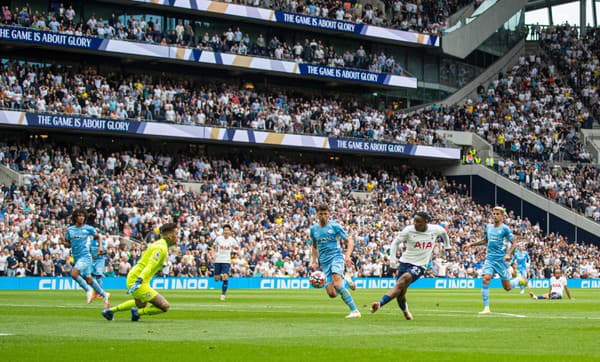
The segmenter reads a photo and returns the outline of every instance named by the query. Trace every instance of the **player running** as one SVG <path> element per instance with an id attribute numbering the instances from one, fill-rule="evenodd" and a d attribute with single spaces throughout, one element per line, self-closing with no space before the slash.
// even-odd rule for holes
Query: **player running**
<path id="1" fill-rule="evenodd" d="M 132 294 L 133 299 L 124 302 L 115 307 L 109 309 L 105 309 L 101 314 L 109 321 L 114 319 L 114 313 L 129 310 L 131 311 L 131 321 L 138 321 L 141 315 L 152 315 L 167 312 L 170 306 L 167 300 L 160 294 L 150 287 L 150 280 L 156 273 L 162 269 L 168 256 L 168 248 L 177 243 L 178 235 L 178 229 L 176 223 L 167 223 L 160 228 L 161 238 L 157 241 L 151 244 L 143 253 L 137 264 L 129 271 L 126 282 L 127 288 L 127 294 Z"/>
<path id="2" fill-rule="evenodd" d="M 498 206 L 493 208 L 493 224 L 488 224 L 484 233 L 484 239 L 477 242 L 468 243 L 463 246 L 467 249 L 474 246 L 487 244 L 487 254 L 483 268 L 482 293 L 482 297 L 484 308 L 479 314 L 487 314 L 491 313 L 489 306 L 489 299 L 490 291 L 489 287 L 492 277 L 496 272 L 502 280 L 502 285 L 505 290 L 509 291 L 521 283 L 525 284 L 528 282 L 518 277 L 511 280 L 511 276 L 508 263 L 511 259 L 515 246 L 510 244 L 514 237 L 510 228 L 503 223 L 505 212 L 504 208 Z"/>
<path id="3" fill-rule="evenodd" d="M 93 226 L 87 225 L 85 223 L 87 215 L 85 210 L 80 208 L 75 210 L 72 215 L 72 220 L 74 224 L 67 229 L 65 236 L 66 245 L 72 249 L 72 253 L 75 263 L 71 273 L 72 278 L 86 291 L 87 303 L 91 303 L 95 297 L 94 291 L 103 298 L 106 308 L 110 307 L 110 294 L 105 292 L 102 288 L 91 276 L 92 258 L 89 247 L 90 240 L 98 236 L 96 230 Z M 99 248 L 99 252 L 103 252 L 102 248 Z"/>
<path id="4" fill-rule="evenodd" d="M 107 242 L 98 234 L 90 240 L 90 252 L 92 259 L 92 265 L 91 272 L 92 276 L 97 282 L 102 287 L 102 279 L 104 275 L 105 269 L 105 256 L 107 248 Z M 91 226 L 96 227 L 96 218 L 97 214 L 95 208 L 89 208 L 87 211 L 87 217 L 86 224 Z"/>
<path id="5" fill-rule="evenodd" d="M 445 229 L 441 225 L 428 224 L 429 218 L 428 214 L 423 212 L 417 212 L 414 217 L 414 224 L 406 227 L 401 231 L 399 235 L 392 243 L 390 249 L 391 264 L 390 265 L 392 269 L 398 269 L 396 285 L 391 289 L 378 301 L 371 303 L 371 313 L 374 313 L 390 301 L 395 298 L 399 306 L 407 320 L 412 320 L 413 316 L 409 310 L 405 295 L 410 284 L 416 281 L 424 274 L 426 266 L 430 259 L 438 238 L 442 238 L 445 250 L 451 248 L 448 235 Z M 399 267 L 396 255 L 399 243 L 406 243 L 406 249 L 402 254 Z"/>
<path id="6" fill-rule="evenodd" d="M 238 241 L 234 238 L 231 226 L 227 224 L 224 224 L 222 229 L 223 233 L 215 239 L 214 244 L 215 257 L 214 274 L 214 279 L 217 283 L 222 280 L 222 284 L 220 300 L 224 302 L 228 287 L 228 281 L 231 265 L 231 256 L 232 252 L 236 251 L 239 246 Z"/>
<path id="7" fill-rule="evenodd" d="M 510 263 L 511 265 L 516 262 L 516 267 L 517 277 L 521 278 L 528 279 L 528 274 L 527 270 L 530 263 L 530 258 L 523 244 L 520 244 L 515 251 L 512 259 Z M 526 283 L 519 283 L 520 289 L 520 294 L 524 294 Z"/>
<path id="8" fill-rule="evenodd" d="M 316 270 L 320 264 L 322 270 L 326 277 L 326 292 L 331 298 L 335 298 L 339 293 L 345 303 L 349 307 L 350 313 L 344 318 L 361 318 L 361 313 L 357 308 L 349 291 L 344 285 L 344 277 L 343 279 L 345 265 L 350 268 L 353 265 L 350 256 L 353 250 L 354 244 L 353 240 L 347 237 L 347 234 L 340 224 L 334 221 L 329 221 L 330 212 L 328 205 L 322 204 L 317 209 L 317 223 L 310 228 L 310 234 L 312 241 L 312 260 L 313 268 Z M 340 239 L 346 240 L 347 248 L 344 254 L 340 246 Z"/>

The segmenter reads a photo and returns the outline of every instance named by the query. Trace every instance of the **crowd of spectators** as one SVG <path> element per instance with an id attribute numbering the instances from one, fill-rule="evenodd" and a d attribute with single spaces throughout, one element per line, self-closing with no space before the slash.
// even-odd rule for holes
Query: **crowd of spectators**
<path id="1" fill-rule="evenodd" d="M 540 31 L 541 46 L 547 51 L 567 82 L 574 90 L 582 102 L 591 112 L 597 120 L 600 115 L 600 95 L 598 87 L 600 79 L 600 63 L 599 59 L 600 51 L 600 31 L 596 28 L 587 28 L 585 37 L 581 37 L 577 27 L 567 25 L 548 27 Z M 592 119 L 587 126 L 591 126 Z"/>
<path id="2" fill-rule="evenodd" d="M 366 2 L 351 0 L 346 1 L 332 0 L 315 1 L 311 0 L 294 0 L 290 1 L 272 0 L 223 0 L 227 2 L 266 8 L 318 17 L 328 18 L 360 24 L 367 24 L 414 32 L 437 35 L 446 27 L 448 17 L 463 7 L 473 2 L 472 0 L 436 1 L 428 0 L 411 1 L 391 0 L 377 0 Z"/>
<path id="3" fill-rule="evenodd" d="M 446 28 L 448 17 L 466 5 L 471 4 L 473 0 L 434 1 L 430 0 L 409 1 L 393 0 L 375 0 L 371 2 L 331 0 L 316 1 L 312 0 L 293 0 L 289 1 L 271 0 L 225 0 L 225 2 L 283 11 L 316 17 L 332 19 L 359 24 L 366 24 L 408 31 L 435 35 L 439 35 Z M 22 6 L 14 8 L 11 12 L 10 6 L 2 6 L 2 21 L 6 24 L 12 21 L 28 17 L 31 22 L 35 22 L 41 18 L 46 17 L 48 22 L 52 21 L 52 15 L 58 23 L 63 22 L 67 24 L 76 22 L 79 17 L 72 4 L 57 3 L 55 8 L 51 8 L 48 12 L 32 10 L 30 4 L 26 3 Z M 118 32 L 119 28 L 114 28 L 114 32 Z M 151 29 L 155 31 L 162 31 L 159 29 Z M 478 4 L 482 1 L 474 1 Z M 156 27 L 160 29 L 160 24 Z"/>
<path id="4" fill-rule="evenodd" d="M 263 92 L 223 83 L 218 84 L 188 79 L 179 81 L 175 78 L 148 74 L 97 74 L 93 68 L 76 69 L 57 66 L 47 67 L 18 62 L 5 62 L 0 80 L 0 107 L 40 112 L 79 114 L 91 117 L 163 121 L 192 125 L 209 125 L 261 129 L 281 132 L 350 137 L 432 145 L 447 145 L 446 139 L 436 131 L 445 129 L 476 132 L 489 141 L 504 159 L 496 164 L 503 174 L 562 204 L 593 218 L 599 206 L 596 180 L 597 168 L 564 162 L 590 162 L 590 156 L 578 138 L 578 129 L 592 118 L 578 92 L 565 83 L 555 66 L 542 54 L 522 55 L 514 67 L 488 84 L 479 87 L 477 97 L 460 105 L 441 108 L 434 105 L 431 109 L 409 115 L 399 110 L 378 110 L 351 100 L 294 95 L 284 92 Z M 555 166 L 556 161 L 565 166 Z"/>
<path id="5" fill-rule="evenodd" d="M 540 161 L 520 157 L 514 161 L 510 158 L 500 160 L 493 166 L 500 174 L 554 201 L 586 216 L 600 223 L 600 176 L 597 165 L 569 163 L 565 164 Z"/>
<path id="6" fill-rule="evenodd" d="M 24 186 L 4 185 L 0 194 L 0 274 L 5 275 L 67 275 L 73 264 L 63 243 L 65 230 L 72 210 L 77 207 L 96 207 L 98 228 L 108 237 L 108 275 L 124 275 L 137 260 L 146 242 L 140 241 L 129 248 L 116 235 L 138 240 L 147 240 L 155 236 L 153 230 L 163 222 L 176 221 L 182 226 L 179 247 L 182 253 L 172 255 L 161 274 L 168 276 L 210 276 L 213 262 L 212 242 L 226 223 L 231 225 L 241 245 L 233 260 L 232 271 L 235 276 L 252 277 L 279 276 L 306 276 L 309 271 L 311 247 L 307 230 L 315 220 L 316 206 L 326 201 L 334 210 L 333 217 L 341 222 L 357 245 L 352 257 L 356 267 L 353 274 L 364 277 L 390 276 L 388 247 L 399 231 L 412 221 L 413 214 L 420 209 L 430 213 L 434 222 L 444 225 L 449 233 L 453 249 L 446 252 L 436 247 L 428 276 L 475 277 L 480 275 L 486 249 L 461 250 L 464 242 L 481 239 L 486 222 L 490 221 L 491 207 L 478 205 L 467 196 L 465 187 L 432 174 L 419 172 L 405 167 L 387 168 L 344 162 L 345 167 L 328 164 L 323 161 L 296 163 L 283 160 L 276 162 L 250 157 L 248 153 L 223 158 L 193 155 L 180 150 L 158 151 L 131 146 L 109 151 L 97 146 L 63 145 L 37 141 L 25 143 L 4 143 L 0 159 L 3 165 L 21 165 L 25 180 Z M 507 222 L 515 232 L 517 242 L 526 244 L 532 258 L 531 271 L 534 277 L 545 276 L 555 268 L 561 268 L 570 277 L 598 277 L 598 246 L 584 243 L 575 244 L 560 235 L 544 235 L 539 226 L 509 214 Z M 188 190 L 182 181 L 196 180 L 194 192 Z"/>
<path id="7" fill-rule="evenodd" d="M 360 44 L 356 49 L 339 50 L 328 40 L 304 37 L 296 32 L 282 30 L 276 31 L 268 38 L 261 33 L 250 36 L 248 32 L 243 32 L 239 26 L 231 26 L 222 32 L 206 32 L 189 20 L 178 20 L 174 28 L 166 29 L 161 26 L 159 17 L 133 16 L 124 21 L 114 13 L 109 19 L 97 18 L 92 14 L 87 21 L 71 19 L 65 15 L 57 17 L 54 13 L 31 13 L 31 8 L 24 7 L 16 16 L 12 16 L 6 24 L 65 34 L 94 37 L 105 39 L 127 40 L 164 45 L 175 45 L 222 53 L 256 56 L 340 68 L 347 68 L 367 70 L 371 72 L 404 75 L 404 69 L 394 56 L 381 50 L 369 50 Z M 5 11 L 11 12 L 6 6 Z"/>
<path id="8" fill-rule="evenodd" d="M 421 129 L 419 120 L 387 116 L 390 112 L 359 104 L 357 99 L 340 99 L 336 97 L 312 97 L 299 95 L 292 92 L 263 92 L 221 82 L 209 82 L 203 79 L 182 78 L 138 73 L 127 75 L 122 73 L 101 75 L 93 68 L 81 67 L 81 69 L 8 61 L 0 66 L 0 108 L 16 109 L 44 113 L 55 113 L 115 119 L 131 119 L 139 121 L 158 121 L 189 125 L 204 125 L 247 128 L 285 133 L 295 133 L 360 138 L 432 145 L 446 145 L 446 139 L 434 131 Z"/>

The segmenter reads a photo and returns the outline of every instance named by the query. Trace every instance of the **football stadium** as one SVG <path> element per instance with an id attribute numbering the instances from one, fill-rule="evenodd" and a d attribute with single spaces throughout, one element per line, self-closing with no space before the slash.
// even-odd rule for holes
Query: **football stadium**
<path id="1" fill-rule="evenodd" d="M 189 0 L 94 0 L 90 1 L 0 0 L 0 351 L 3 361 L 378 361 L 600 361 L 600 33 L 597 0 Z"/>

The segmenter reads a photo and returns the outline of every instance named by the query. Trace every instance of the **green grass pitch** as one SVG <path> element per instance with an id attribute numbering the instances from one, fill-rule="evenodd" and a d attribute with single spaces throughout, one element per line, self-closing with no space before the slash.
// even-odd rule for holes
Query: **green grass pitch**
<path id="1" fill-rule="evenodd" d="M 385 290 L 356 290 L 353 295 L 363 314 L 362 319 L 344 320 L 348 310 L 339 298 L 329 299 L 323 290 L 230 290 L 226 302 L 220 302 L 218 290 L 186 291 L 163 291 L 163 295 L 171 302 L 169 313 L 156 316 L 143 316 L 140 322 L 134 323 L 129 320 L 129 313 L 118 313 L 111 323 L 101 317 L 101 300 L 87 305 L 82 291 L 38 292 L 0 291 L 0 357 L 2 361 L 259 361 L 537 361 L 600 361 L 600 290 L 572 290 L 576 301 L 535 301 L 515 291 L 508 293 L 498 289 L 491 290 L 491 316 L 478 316 L 481 306 L 480 290 L 409 290 L 408 301 L 415 320 L 406 322 L 394 301 L 375 314 L 370 314 L 366 305 L 380 297 Z M 126 300 L 124 291 L 113 291 L 113 304 Z"/>

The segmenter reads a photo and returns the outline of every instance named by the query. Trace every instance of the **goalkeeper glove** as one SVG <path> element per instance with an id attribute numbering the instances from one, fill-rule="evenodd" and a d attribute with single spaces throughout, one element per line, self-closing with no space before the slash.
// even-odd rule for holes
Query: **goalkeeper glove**
<path id="1" fill-rule="evenodd" d="M 130 294 L 132 293 L 139 288 L 143 280 L 142 277 L 139 277 L 131 287 L 127 290 L 126 294 Z"/>

